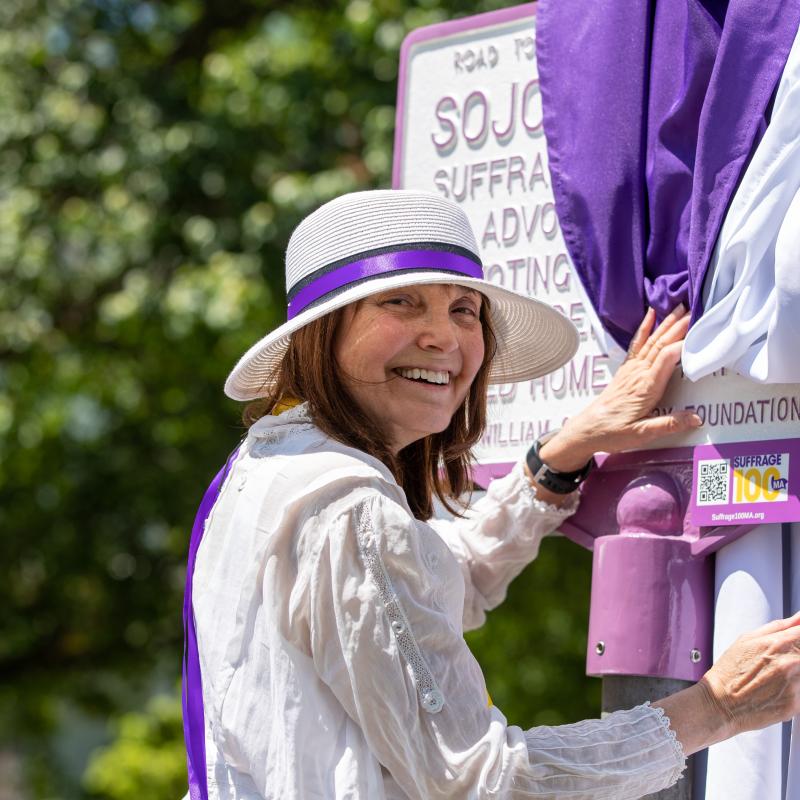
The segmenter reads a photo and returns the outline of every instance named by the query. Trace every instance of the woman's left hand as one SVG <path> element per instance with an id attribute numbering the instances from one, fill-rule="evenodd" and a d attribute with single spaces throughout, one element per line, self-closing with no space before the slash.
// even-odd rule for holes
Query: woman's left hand
<path id="1" fill-rule="evenodd" d="M 577 470 L 587 463 L 595 452 L 611 453 L 643 446 L 663 436 L 699 427 L 702 423 L 694 412 L 679 411 L 654 417 L 649 416 L 664 393 L 667 383 L 680 359 L 683 341 L 689 325 L 689 314 L 682 304 L 671 312 L 654 332 L 655 312 L 650 307 L 632 341 L 626 359 L 602 393 L 583 411 L 567 421 L 561 431 L 541 447 L 540 454 L 542 460 L 554 469 L 567 472 Z"/>

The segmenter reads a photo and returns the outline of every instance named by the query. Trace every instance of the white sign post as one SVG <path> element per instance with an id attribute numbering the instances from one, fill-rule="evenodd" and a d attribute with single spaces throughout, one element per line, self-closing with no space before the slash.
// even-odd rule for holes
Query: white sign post
<path id="1" fill-rule="evenodd" d="M 394 187 L 436 191 L 462 205 L 476 234 L 488 280 L 555 305 L 577 325 L 582 343 L 573 361 L 551 374 L 533 381 L 492 387 L 489 400 L 489 424 L 477 451 L 478 460 L 494 474 L 500 474 L 544 432 L 558 427 L 607 385 L 609 373 L 608 359 L 593 330 L 593 312 L 574 273 L 557 218 L 548 167 L 535 50 L 535 3 L 421 29 L 408 36 L 402 50 L 395 149 Z"/>

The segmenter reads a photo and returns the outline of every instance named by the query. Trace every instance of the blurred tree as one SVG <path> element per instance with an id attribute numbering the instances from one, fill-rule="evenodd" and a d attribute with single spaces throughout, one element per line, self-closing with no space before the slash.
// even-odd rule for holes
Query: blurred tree
<path id="1" fill-rule="evenodd" d="M 69 725 L 71 707 L 102 717 L 129 710 L 179 673 L 180 609 L 186 547 L 194 510 L 208 480 L 242 433 L 237 407 L 220 392 L 227 371 L 252 341 L 283 318 L 283 249 L 293 227 L 308 210 L 345 191 L 389 184 L 399 44 L 407 32 L 419 26 L 508 4 L 499 2 L 339 0 L 327 4 L 257 0 L 2 0 L 0 13 L 0 531 L 0 747 L 27 754 L 29 782 L 36 797 L 79 797 L 81 789 L 58 769 L 57 744 L 48 734 Z M 469 640 L 485 667 L 495 701 L 516 723 L 559 722 L 594 713 L 597 693 L 582 677 L 589 558 L 567 542 L 554 542 L 516 585 L 506 606 Z M 111 789 L 109 757 L 99 754 L 84 784 L 94 796 L 158 798 L 174 791 L 169 767 L 159 788 L 149 788 L 145 754 L 180 735 L 180 727 L 166 724 L 161 700 L 139 717 L 122 717 L 113 750 L 120 758 L 119 787 Z M 165 751 L 165 758 L 183 759 L 179 748 Z"/>
<path id="2" fill-rule="evenodd" d="M 177 697 L 159 695 L 152 699 L 143 713 L 130 712 L 123 715 L 115 725 L 117 736 L 113 744 L 95 754 L 86 772 L 84 783 L 91 794 L 112 800 L 140 800 L 144 798 L 168 798 L 176 800 L 186 793 L 186 766 L 182 727 L 181 704 Z"/>

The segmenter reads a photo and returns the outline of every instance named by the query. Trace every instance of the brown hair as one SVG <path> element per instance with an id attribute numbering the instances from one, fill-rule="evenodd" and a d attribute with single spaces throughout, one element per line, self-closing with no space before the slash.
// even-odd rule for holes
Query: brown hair
<path id="1" fill-rule="evenodd" d="M 396 456 L 391 452 L 383 430 L 357 406 L 343 383 L 338 370 L 329 367 L 335 363 L 334 348 L 335 335 L 345 309 L 339 309 L 310 322 L 292 335 L 286 354 L 270 379 L 270 394 L 246 405 L 242 420 L 248 427 L 277 408 L 285 397 L 308 402 L 310 414 L 318 427 L 334 439 L 372 455 L 388 467 L 405 493 L 415 518 L 426 520 L 432 516 L 434 492 L 451 513 L 459 513 L 451 503 L 473 488 L 469 470 L 472 462 L 471 449 L 479 440 L 485 428 L 490 366 L 497 350 L 496 338 L 490 319 L 488 299 L 483 298 L 481 313 L 484 342 L 484 359 L 464 401 L 454 414 L 448 427 L 442 432 L 429 435 L 401 449 Z"/>

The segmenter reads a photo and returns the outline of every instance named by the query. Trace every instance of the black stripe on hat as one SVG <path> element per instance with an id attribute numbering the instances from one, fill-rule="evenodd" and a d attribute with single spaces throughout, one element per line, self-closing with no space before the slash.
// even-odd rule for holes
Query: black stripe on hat
<path id="1" fill-rule="evenodd" d="M 402 243 L 358 252 L 329 263 L 297 281 L 287 292 L 287 302 L 291 302 L 298 292 L 325 274 L 345 265 L 368 258 L 399 251 L 428 250 L 434 250 L 463 256 L 482 268 L 483 264 L 480 257 L 469 249 L 453 244 L 438 242 L 416 242 L 412 243 Z M 309 304 L 309 307 L 316 305 L 324 299 L 328 299 L 349 288 L 373 277 L 387 277 L 384 275 L 377 275 L 351 282 L 339 290 L 335 290 Z M 398 270 L 391 274 L 400 274 L 419 270 Z M 442 273 L 457 274 L 449 270 L 442 269 Z M 431 271 L 431 267 L 425 267 L 423 271 Z"/>

